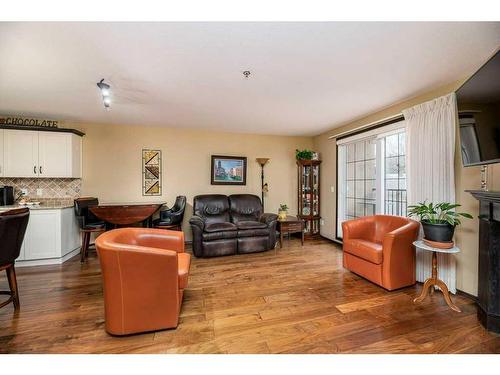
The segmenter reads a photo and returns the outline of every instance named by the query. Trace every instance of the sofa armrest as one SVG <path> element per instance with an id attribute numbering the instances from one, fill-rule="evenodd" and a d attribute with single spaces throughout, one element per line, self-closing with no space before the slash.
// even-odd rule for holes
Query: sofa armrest
<path id="1" fill-rule="evenodd" d="M 356 239 L 360 239 L 365 238 L 367 234 L 371 233 L 373 228 L 374 222 L 374 216 L 369 216 L 367 217 L 363 217 L 342 222 L 342 232 L 343 240 Z"/>
<path id="2" fill-rule="evenodd" d="M 266 213 L 262 214 L 259 220 L 260 222 L 264 223 L 269 226 L 273 224 L 272 223 L 273 221 L 277 221 L 278 215 L 271 213 Z"/>
<path id="3" fill-rule="evenodd" d="M 189 222 L 192 226 L 196 226 L 198 228 L 202 231 L 204 230 L 205 224 L 204 220 L 200 217 L 195 215 L 194 216 L 193 215 L 189 221 Z"/>
<path id="4" fill-rule="evenodd" d="M 391 283 L 398 284 L 398 279 L 410 276 L 415 280 L 415 251 L 413 243 L 417 238 L 419 230 L 420 224 L 412 219 L 407 224 L 395 230 L 384 235 L 383 244 L 383 277 L 385 285 L 391 290 Z"/>

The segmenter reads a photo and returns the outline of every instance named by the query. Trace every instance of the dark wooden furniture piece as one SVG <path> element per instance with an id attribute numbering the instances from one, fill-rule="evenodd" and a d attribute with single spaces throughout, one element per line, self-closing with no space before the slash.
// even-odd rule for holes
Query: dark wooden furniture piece
<path id="1" fill-rule="evenodd" d="M 446 283 L 438 278 L 438 270 L 437 253 L 458 253 L 460 250 L 456 247 L 449 249 L 434 248 L 428 245 L 423 241 L 420 240 L 413 243 L 414 246 L 420 249 L 428 251 L 432 251 L 432 273 L 431 277 L 425 280 L 423 287 L 419 296 L 414 299 L 414 303 L 420 303 L 426 298 L 429 293 L 433 294 L 435 290 L 435 286 L 439 287 L 448 306 L 453 310 L 457 312 L 461 312 L 460 308 L 454 304 L 451 299 L 449 291 Z"/>
<path id="2" fill-rule="evenodd" d="M 0 303 L 0 308 L 5 306 L 12 301 L 16 310 L 20 308 L 20 304 L 14 262 L 19 256 L 29 219 L 29 208 L 23 208 L 10 210 L 0 214 L 0 271 L 6 270 L 10 291 L 0 291 L 0 295 L 6 295 L 10 296 L 7 300 Z"/>
<path id="3" fill-rule="evenodd" d="M 165 203 L 152 203 L 148 204 L 142 203 L 112 203 L 108 204 L 91 207 L 90 210 L 95 216 L 101 220 L 111 224 L 116 227 L 121 226 L 129 226 L 133 224 L 148 222 L 148 226 L 152 226 L 152 222 L 151 218 L 161 207 Z"/>
<path id="4" fill-rule="evenodd" d="M 279 238 L 280 248 L 284 247 L 283 246 L 283 238 L 285 233 L 289 235 L 295 233 L 301 233 L 301 240 L 302 246 L 304 243 L 304 222 L 303 220 L 293 216 L 287 216 L 285 220 L 277 220 L 277 229 L 280 234 Z"/>
<path id="5" fill-rule="evenodd" d="M 90 245 L 90 239 L 91 233 L 98 233 L 106 230 L 105 222 L 97 218 L 89 209 L 99 204 L 98 198 L 90 197 L 82 197 L 74 200 L 75 215 L 79 224 L 80 232 L 82 235 L 82 242 L 80 252 L 80 260 L 82 264 L 88 256 L 88 252 Z"/>
<path id="6" fill-rule="evenodd" d="M 168 209 L 162 210 L 160 212 L 160 218 L 153 221 L 153 227 L 160 229 L 166 229 L 182 231 L 182 225 L 186 204 L 186 196 L 178 196 L 173 207 Z"/>
<path id="7" fill-rule="evenodd" d="M 479 200 L 480 207 L 479 214 L 479 258 L 478 281 L 478 296 L 477 300 L 478 310 L 478 317 L 482 324 L 485 328 L 496 333 L 500 333 L 500 192 L 476 191 L 468 190 L 474 197 Z"/>
<path id="8" fill-rule="evenodd" d="M 298 169 L 298 212 L 297 217 L 305 221 L 305 236 L 308 237 L 319 235 L 320 227 L 320 171 L 320 167 L 321 161 L 317 160 L 297 160 L 296 162 Z"/>

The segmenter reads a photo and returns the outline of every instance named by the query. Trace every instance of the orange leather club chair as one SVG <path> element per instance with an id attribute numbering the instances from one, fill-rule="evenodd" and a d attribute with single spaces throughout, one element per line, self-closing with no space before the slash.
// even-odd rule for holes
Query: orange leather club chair
<path id="1" fill-rule="evenodd" d="M 419 223 L 413 220 L 398 216 L 380 215 L 375 215 L 347 221 L 342 223 L 343 235 L 343 267 L 388 290 L 392 290 L 412 285 L 416 283 L 415 266 L 415 250 L 412 244 L 416 239 L 419 231 Z"/>
<path id="2" fill-rule="evenodd" d="M 102 234 L 96 239 L 96 246 L 101 266 L 103 280 L 105 311 L 105 326 L 108 333 L 115 335 L 124 335 L 177 327 L 184 290 L 187 286 L 190 263 L 190 254 L 184 252 L 184 232 L 157 229 L 139 228 L 123 228 L 109 231 Z"/>

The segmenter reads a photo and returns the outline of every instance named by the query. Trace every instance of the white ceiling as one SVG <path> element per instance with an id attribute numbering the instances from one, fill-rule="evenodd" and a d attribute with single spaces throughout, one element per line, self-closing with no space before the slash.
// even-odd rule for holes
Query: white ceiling
<path id="1" fill-rule="evenodd" d="M 500 22 L 492 23 L 349 23 L 333 22 L 329 23 L 0 23 L 0 113 L 33 116 L 78 122 L 130 124 L 209 129 L 253 133 L 295 135 L 314 135 L 412 96 L 462 78 L 475 71 L 500 45 Z M 96 84 L 102 77 L 112 85 L 113 101 L 110 112 L 104 110 Z M 242 74 L 243 70 L 251 70 L 251 77 L 246 80 Z"/>

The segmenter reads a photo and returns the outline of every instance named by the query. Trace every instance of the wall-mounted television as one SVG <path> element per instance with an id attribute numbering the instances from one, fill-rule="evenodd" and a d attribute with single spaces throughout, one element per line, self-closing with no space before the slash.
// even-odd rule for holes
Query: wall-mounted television
<path id="1" fill-rule="evenodd" d="M 464 166 L 481 165 L 500 162 L 500 50 L 456 91 L 459 117 L 459 125 L 462 159 Z"/>

